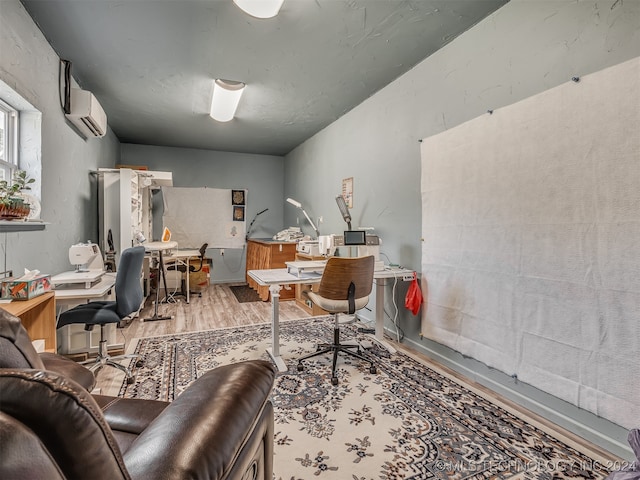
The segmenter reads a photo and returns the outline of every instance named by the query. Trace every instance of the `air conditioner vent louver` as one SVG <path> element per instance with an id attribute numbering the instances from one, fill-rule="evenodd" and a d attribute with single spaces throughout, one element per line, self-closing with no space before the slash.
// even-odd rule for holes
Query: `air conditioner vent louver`
<path id="1" fill-rule="evenodd" d="M 102 137 L 106 134 L 107 128 L 107 118 L 104 111 L 94 95 L 89 91 L 73 88 L 71 89 L 70 108 L 71 112 L 65 115 L 78 129 L 82 133 L 88 138 L 97 137 Z"/>
<path id="2" fill-rule="evenodd" d="M 90 130 L 93 135 L 99 137 L 101 137 L 105 134 L 101 134 L 99 127 L 94 121 L 91 117 L 83 117 L 81 119 L 85 126 Z"/>

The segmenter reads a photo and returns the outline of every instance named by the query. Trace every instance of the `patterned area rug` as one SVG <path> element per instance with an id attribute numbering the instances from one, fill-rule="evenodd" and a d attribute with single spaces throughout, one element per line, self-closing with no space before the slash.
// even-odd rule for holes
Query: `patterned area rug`
<path id="1" fill-rule="evenodd" d="M 274 478 L 281 480 L 334 479 L 360 480 L 379 479 L 602 479 L 608 473 L 602 469 L 605 459 L 590 456 L 546 433 L 539 425 L 521 418 L 507 406 L 494 405 L 471 386 L 466 386 L 435 365 L 427 365 L 404 353 L 391 354 L 375 345 L 365 353 L 375 360 L 379 373 L 371 375 L 366 365 L 341 356 L 339 360 L 339 386 L 330 385 L 330 356 L 320 356 L 308 361 L 304 372 L 297 372 L 295 358 L 314 350 L 315 342 L 331 341 L 333 324 L 327 317 L 281 322 L 281 351 L 290 371 L 278 375 L 272 397 L 275 408 L 275 439 Z M 136 352 L 144 356 L 145 366 L 139 369 L 133 385 L 122 384 L 120 396 L 173 401 L 196 377 L 219 365 L 255 358 L 269 359 L 265 349 L 270 345 L 271 331 L 270 323 L 225 329 L 142 339 L 137 343 Z M 343 339 L 359 336 L 354 325 L 343 326 Z"/>

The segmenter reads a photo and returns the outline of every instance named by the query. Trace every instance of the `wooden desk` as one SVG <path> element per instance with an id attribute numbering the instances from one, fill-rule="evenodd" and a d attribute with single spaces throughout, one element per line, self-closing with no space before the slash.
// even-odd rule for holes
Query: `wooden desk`
<path id="1" fill-rule="evenodd" d="M 305 293 L 305 292 L 312 291 L 317 293 L 319 285 L 319 283 L 300 284 L 295 284 L 295 295 L 296 303 L 303 309 L 312 316 L 316 316 L 328 314 L 327 312 L 309 300 Z M 326 257 L 320 256 L 315 256 L 298 252 L 295 256 L 295 261 L 302 261 L 307 260 L 311 261 L 318 260 L 326 260 Z"/>
<path id="2" fill-rule="evenodd" d="M 0 304 L 1 308 L 14 315 L 20 317 L 21 321 L 28 333 L 31 340 L 41 339 L 45 339 L 45 351 L 56 353 L 56 318 L 55 295 L 54 291 L 50 291 L 32 299 L 24 301 L 13 301 L 9 303 Z"/>
<path id="3" fill-rule="evenodd" d="M 247 282 L 252 289 L 256 290 L 263 301 L 269 300 L 269 287 L 261 285 L 247 273 L 251 270 L 261 270 L 283 268 L 286 266 L 285 262 L 294 260 L 295 258 L 297 244 L 294 242 L 284 242 L 265 239 L 248 239 L 247 244 L 246 271 L 246 278 Z M 284 289 L 280 294 L 280 300 L 290 300 L 295 298 L 295 290 L 291 289 L 290 290 Z"/>

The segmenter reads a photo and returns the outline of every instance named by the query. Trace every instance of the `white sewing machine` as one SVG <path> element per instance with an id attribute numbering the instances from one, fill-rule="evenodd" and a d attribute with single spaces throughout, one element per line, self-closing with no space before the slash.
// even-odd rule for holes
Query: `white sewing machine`
<path id="1" fill-rule="evenodd" d="M 363 230 L 358 230 L 354 231 L 345 231 L 343 236 L 335 235 L 333 239 L 333 245 L 336 247 L 342 247 L 347 246 L 356 248 L 355 256 L 365 256 L 374 255 L 375 263 L 374 269 L 376 272 L 384 270 L 384 262 L 380 258 L 380 245 L 383 243 L 379 236 L 367 233 Z"/>
<path id="2" fill-rule="evenodd" d="M 300 240 L 296 246 L 296 251 L 312 256 L 320 256 L 319 245 L 319 241 L 307 240 Z"/>
<path id="3" fill-rule="evenodd" d="M 54 285 L 81 283 L 85 283 L 85 288 L 89 288 L 105 274 L 104 261 L 100 250 L 97 244 L 89 242 L 85 243 L 80 243 L 72 245 L 69 250 L 69 260 L 71 264 L 75 265 L 75 270 L 61 273 L 53 276 L 51 280 Z"/>

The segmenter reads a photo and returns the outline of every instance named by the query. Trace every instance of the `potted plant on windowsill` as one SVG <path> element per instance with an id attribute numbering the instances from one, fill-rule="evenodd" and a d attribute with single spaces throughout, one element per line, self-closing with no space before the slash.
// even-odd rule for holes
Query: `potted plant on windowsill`
<path id="1" fill-rule="evenodd" d="M 0 219 L 6 220 L 19 219 L 25 219 L 29 214 L 30 210 L 30 206 L 21 195 L 22 191 L 31 190 L 29 185 L 35 182 L 35 179 L 27 177 L 27 171 L 18 170 L 14 172 L 12 181 L 0 180 Z"/>

